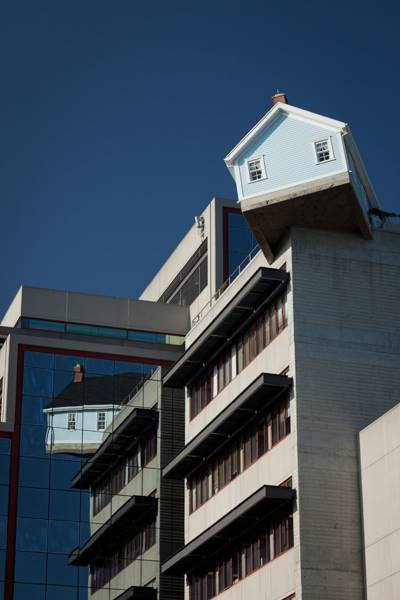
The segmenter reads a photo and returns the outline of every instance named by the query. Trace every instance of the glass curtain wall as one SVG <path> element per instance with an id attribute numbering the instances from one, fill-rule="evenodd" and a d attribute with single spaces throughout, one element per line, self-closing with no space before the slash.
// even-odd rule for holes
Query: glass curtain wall
<path id="1" fill-rule="evenodd" d="M 133 397 L 136 406 L 145 405 L 144 394 L 139 393 L 150 380 L 160 381 L 160 369 L 155 365 L 31 351 L 25 351 L 24 357 L 19 468 L 19 482 L 16 535 L 14 600 L 87 600 L 90 596 L 89 567 L 75 567 L 68 564 L 71 551 L 85 544 L 93 531 L 91 520 L 89 490 L 72 489 L 71 480 L 80 470 L 83 463 L 96 451 L 112 429 L 114 420 L 130 406 Z M 6 514 L 1 514 L 1 555 L 4 560 Z M 6 464 L 9 450 L 4 440 L 0 440 L 2 465 Z M 2 481 L 1 494 L 7 494 Z M 1 507 L 8 506 L 2 497 Z M 0 573 L 4 578 L 4 567 Z"/>
<path id="2" fill-rule="evenodd" d="M 0 438 L 0 580 L 4 580 L 5 576 L 6 547 L 7 537 L 7 526 L 8 504 L 8 486 L 9 478 L 10 456 L 10 448 L 11 444 L 10 439 Z M 0 583 L 0 599 L 3 599 L 3 585 Z"/>
<path id="3" fill-rule="evenodd" d="M 257 245 L 257 241 L 245 218 L 240 210 L 225 208 L 224 210 L 225 224 L 224 229 L 225 245 L 224 268 L 224 280 L 231 276 L 235 277 L 235 271 L 239 266 L 248 256 Z"/>

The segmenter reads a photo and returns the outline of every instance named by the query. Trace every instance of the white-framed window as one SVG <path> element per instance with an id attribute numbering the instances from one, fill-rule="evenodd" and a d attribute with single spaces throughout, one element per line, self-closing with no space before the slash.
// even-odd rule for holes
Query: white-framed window
<path id="1" fill-rule="evenodd" d="M 264 160 L 263 156 L 255 157 L 247 160 L 247 168 L 248 182 L 250 183 L 258 181 L 266 178 L 266 172 Z"/>
<path id="2" fill-rule="evenodd" d="M 322 163 L 333 160 L 334 156 L 332 147 L 331 138 L 325 138 L 327 139 L 322 139 L 314 142 L 313 146 L 314 146 L 315 159 L 317 164 Z"/>
<path id="3" fill-rule="evenodd" d="M 97 414 L 97 430 L 99 431 L 103 431 L 105 430 L 106 422 L 106 415 L 105 411 L 98 411 Z"/>
<path id="4" fill-rule="evenodd" d="M 76 430 L 76 421 L 77 413 L 75 412 L 69 412 L 67 416 L 67 429 L 70 430 Z"/>

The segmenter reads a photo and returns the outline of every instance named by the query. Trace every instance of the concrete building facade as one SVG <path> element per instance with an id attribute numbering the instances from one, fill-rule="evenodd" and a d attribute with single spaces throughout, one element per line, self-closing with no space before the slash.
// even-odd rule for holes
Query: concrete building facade
<path id="1" fill-rule="evenodd" d="M 279 102 L 225 159 L 237 184 L 241 208 L 262 249 L 239 275 L 195 321 L 185 339 L 185 352 L 163 381 L 168 385 L 186 386 L 185 447 L 163 471 L 165 477 L 185 479 L 185 546 L 162 566 L 163 573 L 185 574 L 186 599 L 203 600 L 222 594 L 230 598 L 260 597 L 275 600 L 292 598 L 340 600 L 365 597 L 365 580 L 358 441 L 358 432 L 398 401 L 399 315 L 400 227 L 373 224 L 370 211 L 379 205 L 348 126 Z"/>

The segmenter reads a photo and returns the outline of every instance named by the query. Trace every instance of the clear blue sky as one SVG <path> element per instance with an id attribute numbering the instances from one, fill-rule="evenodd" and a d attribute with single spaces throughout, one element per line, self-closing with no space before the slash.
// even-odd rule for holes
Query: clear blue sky
<path id="1" fill-rule="evenodd" d="M 279 88 L 287 93 L 291 104 L 349 122 L 384 209 L 400 210 L 398 194 L 399 89 L 399 33 L 395 2 L 266 2 L 253 1 L 154 2 L 86 0 L 16 0 L 0 4 L 0 193 L 1 249 L 0 309 L 1 315 L 21 283 L 104 294 L 137 296 L 213 195 L 235 198 L 234 184 L 222 161 L 226 153 L 269 108 L 271 95 Z"/>

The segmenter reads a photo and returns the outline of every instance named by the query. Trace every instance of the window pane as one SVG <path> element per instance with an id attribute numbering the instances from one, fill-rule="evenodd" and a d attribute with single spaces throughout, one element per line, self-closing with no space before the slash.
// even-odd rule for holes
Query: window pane
<path id="1" fill-rule="evenodd" d="M 22 328 L 29 328 L 63 332 L 65 329 L 64 323 L 49 321 L 37 319 L 30 319 L 22 318 Z"/>
<path id="2" fill-rule="evenodd" d="M 244 364 L 243 363 L 243 344 L 241 339 L 238 343 L 237 348 L 237 368 L 239 374 L 243 369 Z"/>
<path id="3" fill-rule="evenodd" d="M 285 406 L 282 406 L 280 410 L 279 417 L 279 436 L 281 440 L 284 437 L 285 433 Z"/>
<path id="4" fill-rule="evenodd" d="M 94 336 L 98 335 L 98 329 L 96 326 L 77 324 L 71 323 L 67 323 L 66 326 L 66 331 L 69 333 L 73 333 L 85 335 L 94 335 Z"/>
<path id="5" fill-rule="evenodd" d="M 258 456 L 259 457 L 263 455 L 265 451 L 265 426 L 264 421 L 261 421 L 258 425 L 258 446 L 257 450 Z"/>
<path id="6" fill-rule="evenodd" d="M 226 268 L 225 277 L 234 275 L 238 273 L 237 268 L 248 256 L 252 251 L 258 245 L 253 233 L 242 213 L 239 211 L 224 210 L 227 215 L 227 236 L 228 256 L 226 262 Z"/>
<path id="7" fill-rule="evenodd" d="M 253 462 L 256 460 L 257 456 L 257 437 L 256 430 L 253 430 L 251 434 L 251 462 Z"/>
<path id="8" fill-rule="evenodd" d="M 251 545 L 248 545 L 245 550 L 245 564 L 246 574 L 249 574 L 252 570 L 252 549 Z"/>
<path id="9" fill-rule="evenodd" d="M 275 413 L 273 416 L 272 423 L 272 445 L 276 444 L 279 438 L 278 434 L 279 430 L 279 414 Z"/>

